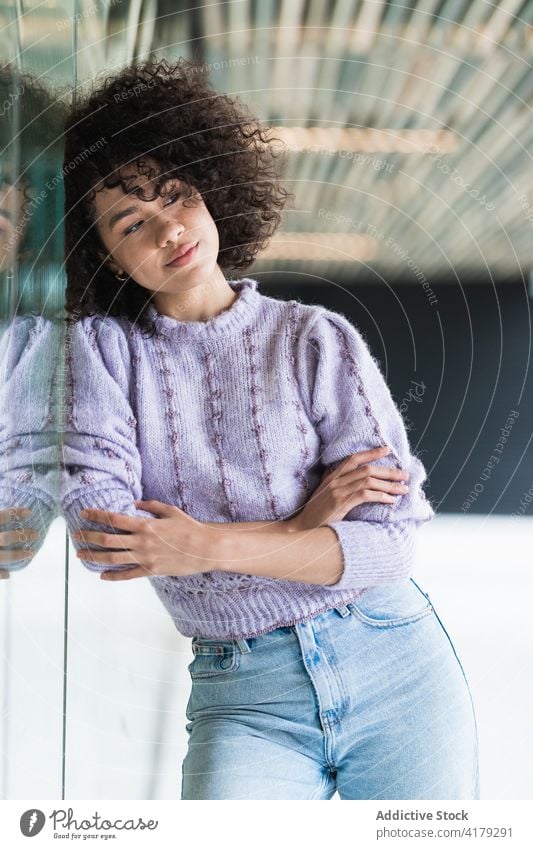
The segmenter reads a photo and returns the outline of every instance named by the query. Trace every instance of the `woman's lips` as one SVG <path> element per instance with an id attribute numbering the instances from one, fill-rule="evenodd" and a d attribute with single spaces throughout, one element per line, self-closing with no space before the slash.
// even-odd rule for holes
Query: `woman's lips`
<path id="1" fill-rule="evenodd" d="M 199 243 L 196 243 L 192 248 L 172 262 L 167 265 L 167 267 L 177 267 L 185 265 L 192 260 L 196 253 Z"/>

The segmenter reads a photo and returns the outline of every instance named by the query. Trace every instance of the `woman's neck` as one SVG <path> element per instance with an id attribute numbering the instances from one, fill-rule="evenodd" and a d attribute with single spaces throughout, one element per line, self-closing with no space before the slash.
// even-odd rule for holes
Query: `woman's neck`
<path id="1" fill-rule="evenodd" d="M 192 286 L 188 289 L 178 293 L 174 293 L 159 291 L 152 300 L 154 305 L 159 313 L 174 319 L 187 322 L 207 321 L 232 306 L 238 298 L 238 293 L 234 291 L 221 272 L 215 278 L 203 283 Z"/>

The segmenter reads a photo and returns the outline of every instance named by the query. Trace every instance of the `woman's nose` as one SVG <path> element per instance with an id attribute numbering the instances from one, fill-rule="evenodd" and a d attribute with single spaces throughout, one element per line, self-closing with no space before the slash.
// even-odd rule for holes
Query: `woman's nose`
<path id="1" fill-rule="evenodd" d="M 156 227 L 156 235 L 158 246 L 164 247 L 169 241 L 174 241 L 180 238 L 184 230 L 184 225 L 167 215 L 160 214 L 156 219 L 155 225 Z"/>

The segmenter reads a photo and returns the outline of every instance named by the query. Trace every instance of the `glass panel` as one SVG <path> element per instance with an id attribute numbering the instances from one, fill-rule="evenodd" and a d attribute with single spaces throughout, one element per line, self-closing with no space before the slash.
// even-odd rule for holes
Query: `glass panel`
<path id="1" fill-rule="evenodd" d="M 0 793 L 3 798 L 61 798 L 63 781 L 64 718 L 65 597 L 66 537 L 64 520 L 57 515 L 56 507 L 59 460 L 58 424 L 61 407 L 60 359 L 64 292 L 63 265 L 63 135 L 66 97 L 72 76 L 71 34 L 64 27 L 66 3 L 47 2 L 25 6 L 12 3 L 0 6 L 0 263 L 0 667 L 2 768 Z"/>

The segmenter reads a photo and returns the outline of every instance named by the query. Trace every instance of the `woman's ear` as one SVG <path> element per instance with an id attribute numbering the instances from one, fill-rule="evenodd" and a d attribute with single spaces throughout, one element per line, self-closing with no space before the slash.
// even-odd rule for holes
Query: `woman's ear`
<path id="1" fill-rule="evenodd" d="M 111 260 L 109 260 L 106 264 L 113 275 L 118 276 L 123 276 L 125 275 L 125 271 L 117 265 Z"/>
<path id="2" fill-rule="evenodd" d="M 103 267 L 107 268 L 114 276 L 118 275 L 123 276 L 125 273 L 121 267 L 115 263 L 115 261 L 99 249 L 98 254 L 98 260 L 102 263 Z"/>

